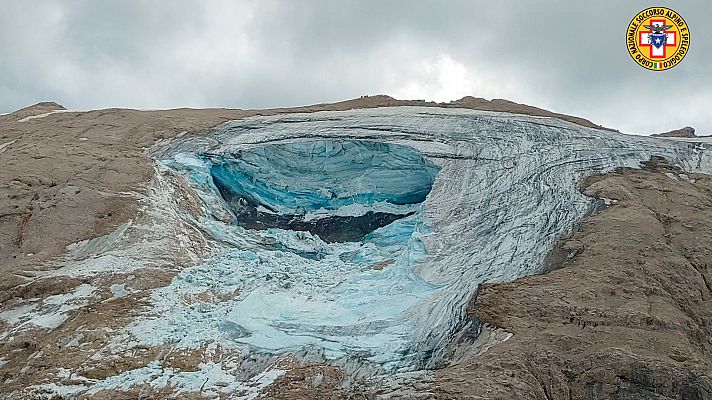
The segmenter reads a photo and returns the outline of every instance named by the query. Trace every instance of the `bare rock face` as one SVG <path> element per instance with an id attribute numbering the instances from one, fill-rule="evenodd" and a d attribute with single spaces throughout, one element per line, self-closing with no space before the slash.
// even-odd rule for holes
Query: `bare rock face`
<path id="1" fill-rule="evenodd" d="M 709 256 L 712 252 L 712 180 L 707 176 L 686 174 L 654 156 L 641 170 L 621 169 L 612 174 L 590 177 L 583 186 L 587 189 L 594 187 L 596 196 L 620 200 L 588 218 L 576 233 L 562 244 L 572 243 L 579 251 L 560 268 L 548 274 L 525 278 L 509 283 L 484 285 L 476 300 L 475 309 L 480 320 L 514 333 L 511 339 L 492 348 L 478 359 L 439 371 L 437 377 L 438 397 L 446 398 L 539 399 L 712 399 L 712 267 Z"/>
<path id="2" fill-rule="evenodd" d="M 461 99 L 447 103 L 447 106 L 454 106 L 490 111 L 505 112 L 528 115 L 557 118 L 584 126 L 595 128 L 601 128 L 614 131 L 614 130 L 597 125 L 586 119 L 553 112 L 529 105 L 517 103 L 503 99 L 498 99 L 488 100 L 470 96 L 466 96 Z"/>
<path id="3" fill-rule="evenodd" d="M 30 117 L 41 115 L 52 112 L 66 110 L 65 107 L 55 102 L 40 102 L 35 104 L 18 110 L 3 117 L 10 120 L 21 120 Z"/>
<path id="4" fill-rule="evenodd" d="M 692 138 L 699 137 L 695 133 L 695 129 L 692 127 L 685 127 L 667 132 L 650 135 L 656 137 L 667 137 L 688 138 Z"/>

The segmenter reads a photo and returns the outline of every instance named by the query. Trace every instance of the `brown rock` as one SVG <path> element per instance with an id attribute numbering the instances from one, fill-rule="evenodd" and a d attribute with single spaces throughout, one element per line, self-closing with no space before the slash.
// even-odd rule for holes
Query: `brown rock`
<path id="1" fill-rule="evenodd" d="M 650 136 L 659 137 L 670 137 L 689 138 L 693 138 L 697 137 L 695 133 L 695 129 L 691 127 L 685 127 L 679 129 L 657 134 L 653 134 Z"/>

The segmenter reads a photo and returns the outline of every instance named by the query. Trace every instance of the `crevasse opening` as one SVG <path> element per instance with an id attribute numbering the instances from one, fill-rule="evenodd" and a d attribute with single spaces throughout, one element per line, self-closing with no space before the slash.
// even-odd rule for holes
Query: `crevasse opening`
<path id="1" fill-rule="evenodd" d="M 276 228 L 311 232 L 327 242 L 360 241 L 367 234 L 396 220 L 414 214 L 414 206 L 424 201 L 432 186 L 437 168 L 411 148 L 378 142 L 334 141 L 318 141 L 268 145 L 229 154 L 208 157 L 211 163 L 210 172 L 213 182 L 235 217 L 235 223 L 251 229 Z"/>

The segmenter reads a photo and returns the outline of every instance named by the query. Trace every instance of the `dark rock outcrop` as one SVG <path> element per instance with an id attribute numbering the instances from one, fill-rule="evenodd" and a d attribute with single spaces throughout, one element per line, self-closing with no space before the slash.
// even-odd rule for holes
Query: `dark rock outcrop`
<path id="1" fill-rule="evenodd" d="M 613 131 L 618 131 L 616 130 L 597 125 L 586 119 L 553 112 L 529 105 L 517 103 L 503 99 L 497 99 L 487 100 L 483 98 L 479 98 L 470 96 L 466 96 L 461 99 L 453 101 L 449 103 L 444 103 L 445 106 L 451 106 L 481 110 L 488 111 L 505 112 L 519 114 L 556 118 L 583 126 L 588 127 Z"/>
<path id="2" fill-rule="evenodd" d="M 669 137 L 688 138 L 692 138 L 699 137 L 695 133 L 695 129 L 692 127 L 685 127 L 667 132 L 650 135 L 656 137 Z"/>

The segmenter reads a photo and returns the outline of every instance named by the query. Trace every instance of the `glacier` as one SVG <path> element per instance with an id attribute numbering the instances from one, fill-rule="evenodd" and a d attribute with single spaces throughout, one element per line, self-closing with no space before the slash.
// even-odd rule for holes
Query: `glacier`
<path id="1" fill-rule="evenodd" d="M 400 107 L 369 110 L 258 117 L 227 123 L 200 137 L 183 137 L 155 147 L 152 155 L 164 166 L 180 173 L 197 193 L 211 217 L 190 221 L 216 241 L 225 244 L 199 265 L 182 271 L 172 284 L 155 296 L 155 304 L 167 311 L 161 318 L 141 321 L 134 326 L 133 334 L 148 343 L 177 342 L 192 345 L 205 340 L 227 341 L 250 351 L 270 354 L 315 352 L 324 358 L 357 364 L 369 373 L 415 370 L 434 367 L 444 360 L 442 352 L 454 333 L 464 326 L 466 306 L 481 283 L 506 281 L 541 272 L 543 259 L 557 240 L 567 235 L 598 203 L 579 192 L 578 184 L 585 176 L 623 166 L 634 167 L 656 153 L 689 170 L 708 170 L 709 156 L 700 144 L 657 139 L 586 128 L 556 119 L 466 110 Z M 196 285 L 241 293 L 235 299 L 200 310 L 174 306 L 176 293 L 195 289 Z M 324 230 L 358 230 L 357 238 L 324 241 Z M 367 232 L 348 224 L 354 222 L 376 228 Z M 326 225 L 320 230 L 302 226 L 315 221 Z M 374 215 L 393 217 L 376 223 Z"/>
<path id="2" fill-rule="evenodd" d="M 243 355 L 234 371 L 246 382 L 264 373 L 281 357 L 339 365 L 352 377 L 428 370 L 454 361 L 445 349 L 462 329 L 472 329 L 475 337 L 482 327 L 467 317 L 466 309 L 481 283 L 507 281 L 543 272 L 543 260 L 557 241 L 571 233 L 578 223 L 601 203 L 581 193 L 578 185 L 584 177 L 622 167 L 635 167 L 657 154 L 688 171 L 712 172 L 712 159 L 705 143 L 628 135 L 584 127 L 557 119 L 461 109 L 394 107 L 254 117 L 225 123 L 199 136 L 185 135 L 161 142 L 146 151 L 155 159 L 157 174 L 148 195 L 141 199 L 148 221 L 132 221 L 104 242 L 95 240 L 72 247 L 74 259 L 53 274 L 89 275 L 108 270 L 125 273 L 170 257 L 167 238 L 181 226 L 180 246 L 206 248 L 191 254 L 191 266 L 182 267 L 170 284 L 152 291 L 149 307 L 112 340 L 113 348 L 170 344 L 177 347 L 196 348 L 216 344 L 239 351 Z M 185 189 L 200 202 L 195 211 L 172 199 Z M 137 371 L 94 384 L 107 389 L 112 381 L 125 383 Z M 130 294 L 130 284 L 110 289 L 115 296 Z M 209 293 L 212 301 L 188 301 Z"/>

